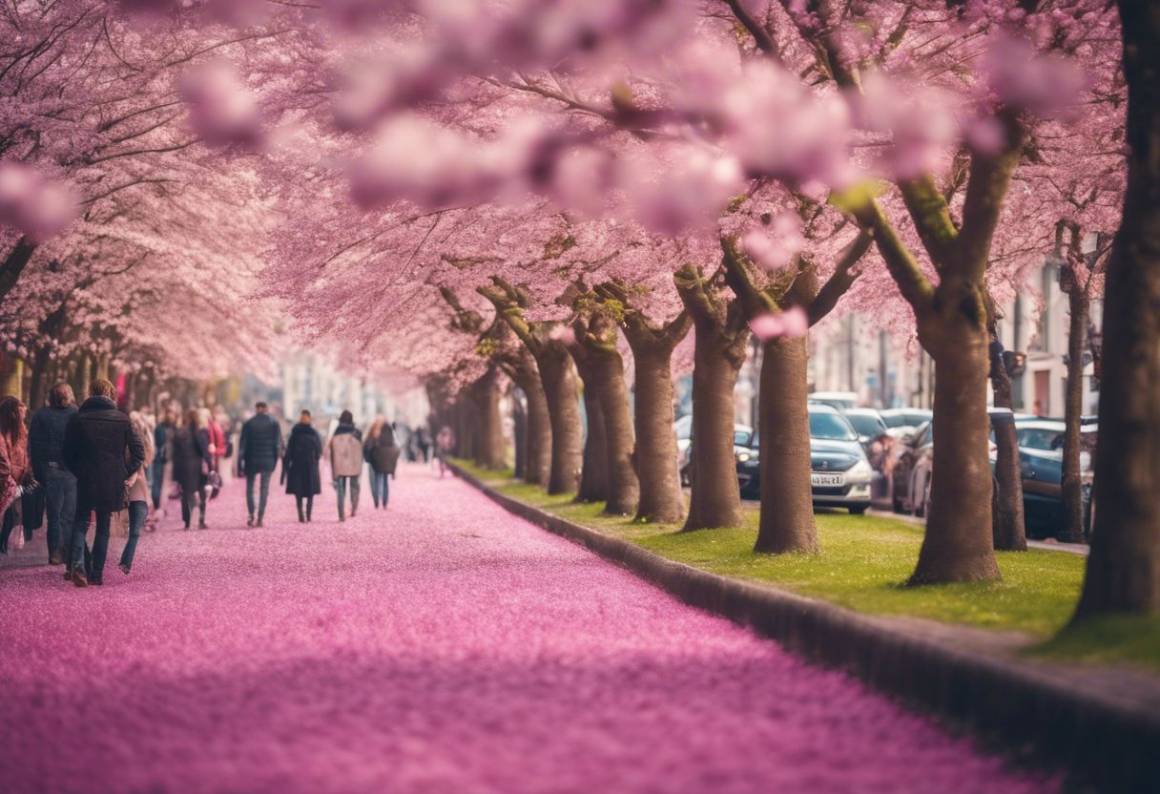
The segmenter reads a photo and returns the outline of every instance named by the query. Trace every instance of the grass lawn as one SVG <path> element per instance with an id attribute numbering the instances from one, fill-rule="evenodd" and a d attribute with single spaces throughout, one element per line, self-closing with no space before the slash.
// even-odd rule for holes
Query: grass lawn
<path id="1" fill-rule="evenodd" d="M 841 510 L 816 515 L 822 551 L 819 555 L 759 555 L 752 552 L 759 517 L 755 507 L 747 510 L 745 528 L 679 533 L 677 525 L 637 524 L 628 519 L 601 515 L 602 504 L 576 504 L 570 496 L 549 497 L 539 488 L 512 480 L 511 473 L 481 470 L 461 461 L 460 465 L 502 493 L 576 522 L 628 540 L 664 557 L 722 575 L 771 584 L 867 613 L 914 616 L 993 629 L 1020 631 L 1040 641 L 1029 653 L 1099 662 L 1130 661 L 1160 669 L 1160 620 L 1105 621 L 1056 636 L 1072 614 L 1081 587 L 1085 558 L 1057 551 L 997 552 L 1002 582 L 908 588 L 903 586 L 914 567 L 922 537 L 922 527 L 904 521 L 876 516 L 852 516 Z"/>

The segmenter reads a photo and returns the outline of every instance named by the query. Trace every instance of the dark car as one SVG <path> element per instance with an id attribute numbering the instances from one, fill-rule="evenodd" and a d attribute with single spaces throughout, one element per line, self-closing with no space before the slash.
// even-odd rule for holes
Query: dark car
<path id="1" fill-rule="evenodd" d="M 877 410 L 870 408 L 853 408 L 842 411 L 844 415 L 857 433 L 864 448 L 867 448 L 872 441 L 887 433 L 888 428 Z"/>
<path id="2" fill-rule="evenodd" d="M 822 506 L 847 507 L 852 514 L 863 514 L 870 505 L 870 485 L 873 473 L 857 434 L 842 413 L 831 407 L 820 404 L 810 404 L 809 411 L 811 458 L 811 482 L 814 505 Z M 760 498 L 760 461 L 758 436 L 755 432 L 747 449 L 739 449 L 736 454 L 738 477 L 742 495 L 747 498 Z"/>
<path id="3" fill-rule="evenodd" d="M 1064 422 L 1057 420 L 1032 419 L 1016 420 L 1016 425 L 1024 499 L 1025 523 L 1028 538 L 1058 537 L 1064 524 L 1064 509 L 1061 490 L 1062 474 L 1062 451 L 1065 428 Z M 1081 426 L 1081 475 L 1083 479 L 1083 528 L 1085 539 L 1090 531 L 1092 515 L 1092 463 L 1097 431 L 1097 425 L 1089 423 Z"/>

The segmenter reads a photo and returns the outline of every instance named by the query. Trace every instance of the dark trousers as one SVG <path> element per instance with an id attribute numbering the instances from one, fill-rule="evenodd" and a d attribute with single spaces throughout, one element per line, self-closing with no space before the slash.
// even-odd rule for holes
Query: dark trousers
<path id="1" fill-rule="evenodd" d="M 0 553 L 7 553 L 8 547 L 8 542 L 13 531 L 20 523 L 17 517 L 16 510 L 16 505 L 14 502 L 4 513 L 2 517 L 2 525 L 0 525 Z"/>
<path id="2" fill-rule="evenodd" d="M 79 504 L 74 518 L 73 529 L 71 563 L 74 570 L 88 568 L 87 576 L 98 580 L 102 578 L 109 540 L 111 512 L 92 509 L 88 504 Z M 95 513 L 96 530 L 90 557 L 86 539 L 89 517 Z"/>
<path id="3" fill-rule="evenodd" d="M 251 518 L 255 516 L 255 507 L 254 490 L 255 478 L 259 479 L 259 495 L 257 507 L 257 514 L 259 518 L 263 517 L 267 506 L 272 471 L 263 471 L 259 472 L 246 472 L 246 496 L 248 513 Z"/>
<path id="4" fill-rule="evenodd" d="M 313 495 L 305 497 L 296 496 L 296 501 L 297 509 L 300 521 L 304 519 L 307 521 L 311 520 L 313 503 Z"/>
<path id="5" fill-rule="evenodd" d="M 155 460 L 151 467 L 150 478 L 151 495 L 153 507 L 155 511 L 160 509 L 161 505 L 165 466 L 164 461 L 159 461 Z"/>
<path id="6" fill-rule="evenodd" d="M 138 540 L 148 514 L 148 505 L 143 501 L 131 501 L 128 506 L 129 514 L 129 537 L 121 556 L 120 565 L 129 569 L 132 565 Z"/>
<path id="7" fill-rule="evenodd" d="M 182 513 L 182 520 L 187 529 L 191 523 L 193 509 L 196 503 L 199 511 L 199 522 L 204 522 L 206 499 L 206 488 L 202 484 L 196 491 L 186 492 L 183 488 L 181 501 Z"/>
<path id="8" fill-rule="evenodd" d="M 360 478 L 357 476 L 341 476 L 336 479 L 337 499 L 338 514 L 340 519 L 344 519 L 345 515 L 344 511 L 345 495 L 349 487 L 350 496 L 351 514 L 354 515 L 357 511 L 359 498 Z"/>
<path id="9" fill-rule="evenodd" d="M 371 488 L 372 498 L 376 507 L 387 507 L 389 496 L 389 475 L 385 472 L 379 472 L 372 469 L 371 474 Z"/>
<path id="10" fill-rule="evenodd" d="M 75 476 L 65 469 L 50 465 L 46 473 L 44 485 L 46 505 L 47 543 L 49 555 L 57 554 L 66 558 L 71 545 L 71 538 L 77 498 L 77 485 Z"/>

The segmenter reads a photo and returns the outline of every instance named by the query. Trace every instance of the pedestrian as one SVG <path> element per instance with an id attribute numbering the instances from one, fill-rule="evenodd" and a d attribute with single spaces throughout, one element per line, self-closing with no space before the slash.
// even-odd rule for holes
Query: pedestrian
<path id="1" fill-rule="evenodd" d="M 381 416 L 375 419 L 370 428 L 364 446 L 364 457 L 371 469 L 371 489 L 372 499 L 376 508 L 387 508 L 389 495 L 389 479 L 394 477 L 398 459 L 401 451 L 396 442 L 394 430 Z"/>
<path id="2" fill-rule="evenodd" d="M 37 410 L 32 418 L 29 433 L 29 445 L 31 464 L 35 478 L 45 488 L 48 555 L 50 565 L 67 564 L 71 546 L 71 535 L 76 503 L 76 478 L 65 466 L 62 454 L 66 427 L 71 417 L 77 413 L 74 394 L 69 384 L 61 382 L 54 385 L 49 392 L 48 405 Z"/>
<path id="3" fill-rule="evenodd" d="M 430 461 L 430 436 L 426 426 L 420 425 L 415 432 L 415 442 L 424 465 Z"/>
<path id="4" fill-rule="evenodd" d="M 208 529 L 205 519 L 206 489 L 212 467 L 212 458 L 209 449 L 210 442 L 207 430 L 201 426 L 200 412 L 195 408 L 187 412 L 185 421 L 173 434 L 171 445 L 173 479 L 179 486 L 181 493 L 182 520 L 186 530 L 190 529 L 194 505 L 198 507 L 199 516 L 198 529 Z"/>
<path id="5" fill-rule="evenodd" d="M 437 462 L 440 478 L 444 476 L 448 468 L 447 464 L 447 460 L 450 456 L 455 443 L 454 434 L 449 426 L 443 425 L 436 436 L 435 447 L 435 457 Z"/>
<path id="6" fill-rule="evenodd" d="M 171 460 L 171 443 L 176 430 L 177 416 L 172 408 L 166 408 L 162 415 L 162 419 L 154 429 L 153 434 L 154 458 L 151 473 L 151 493 L 154 512 L 161 510 L 165 470 L 166 464 Z"/>
<path id="7" fill-rule="evenodd" d="M 24 494 L 34 489 L 36 484 L 28 456 L 28 436 L 25 421 L 27 414 L 26 406 L 18 397 L 6 396 L 0 402 L 0 517 L 2 521 L 0 528 L 0 553 L 7 554 L 10 535 L 21 521 L 21 502 Z M 24 543 L 23 526 L 16 534 L 15 548 L 22 548 Z"/>
<path id="8" fill-rule="evenodd" d="M 77 508 L 74 516 L 71 559 L 72 580 L 79 588 L 90 584 L 101 585 L 109 537 L 111 514 L 125 508 L 126 481 L 142 467 L 145 456 L 142 442 L 133 431 L 129 417 L 116 408 L 114 385 L 106 379 L 100 378 L 92 382 L 89 396 L 67 424 L 63 449 L 63 461 L 77 478 Z M 96 528 L 89 569 L 85 571 L 86 534 L 90 516 L 95 515 Z"/>
<path id="9" fill-rule="evenodd" d="M 320 436 L 312 426 L 312 418 L 309 410 L 302 410 L 298 423 L 291 430 L 283 462 L 282 479 L 286 486 L 286 493 L 295 495 L 299 522 L 310 522 L 312 518 L 313 497 L 321 493 L 321 481 L 319 465 L 322 454 L 322 444 Z"/>
<path id="10" fill-rule="evenodd" d="M 354 426 L 352 413 L 345 409 L 340 415 L 338 425 L 329 441 L 327 451 L 337 493 L 337 508 L 340 522 L 345 520 L 344 508 L 345 496 L 349 489 L 351 508 L 350 514 L 352 518 L 356 515 L 359 498 L 360 478 L 363 465 L 363 448 L 361 432 Z"/>
<path id="11" fill-rule="evenodd" d="M 247 526 L 262 527 L 268 499 L 270 479 L 282 452 L 282 436 L 280 424 L 269 414 L 267 403 L 259 401 L 255 406 L 256 414 L 243 424 L 239 441 L 238 460 L 239 469 L 246 477 L 246 500 L 248 512 Z M 254 483 L 256 478 L 260 480 L 259 498 L 255 520 Z"/>
<path id="12" fill-rule="evenodd" d="M 134 412 L 129 415 L 133 431 L 140 440 L 144 450 L 144 461 L 142 467 L 130 477 L 126 484 L 129 519 L 129 536 L 121 555 L 119 567 L 127 576 L 131 570 L 139 537 L 148 516 L 148 502 L 150 495 L 146 474 L 150 469 L 154 460 L 153 431 L 143 413 Z"/>

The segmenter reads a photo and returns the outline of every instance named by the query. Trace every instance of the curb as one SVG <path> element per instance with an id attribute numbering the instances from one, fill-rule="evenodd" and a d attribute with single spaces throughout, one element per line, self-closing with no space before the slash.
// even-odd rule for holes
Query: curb
<path id="1" fill-rule="evenodd" d="M 913 636 L 851 610 L 770 587 L 730 579 L 666 559 L 633 544 L 539 510 L 500 493 L 452 463 L 451 470 L 508 511 L 624 567 L 685 603 L 743 625 L 816 663 L 849 671 L 871 686 L 915 707 L 976 730 L 989 747 L 1068 771 L 1067 783 L 1082 790 L 1139 792 L 1160 790 L 1160 715 L 1137 703 L 1133 706 L 1071 685 L 1029 665 L 954 648 L 926 637 Z"/>

